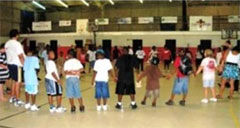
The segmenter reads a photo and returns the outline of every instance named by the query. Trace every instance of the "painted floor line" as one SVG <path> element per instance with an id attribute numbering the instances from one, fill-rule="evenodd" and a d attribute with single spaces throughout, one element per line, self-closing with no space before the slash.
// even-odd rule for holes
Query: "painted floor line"
<path id="1" fill-rule="evenodd" d="M 231 104 L 229 110 L 231 116 L 236 127 L 236 128 L 240 128 L 240 125 L 239 120 L 236 114 L 235 113 L 232 103 Z"/>

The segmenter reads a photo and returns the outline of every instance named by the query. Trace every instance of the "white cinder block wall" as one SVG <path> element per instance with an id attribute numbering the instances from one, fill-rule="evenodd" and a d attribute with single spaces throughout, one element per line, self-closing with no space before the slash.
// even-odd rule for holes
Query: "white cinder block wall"
<path id="1" fill-rule="evenodd" d="M 107 39 L 111 39 L 112 41 L 112 46 L 117 45 L 117 46 L 121 46 L 132 45 L 132 40 L 135 39 L 142 39 L 143 41 L 143 46 L 146 47 L 150 47 L 153 45 L 155 45 L 159 47 L 163 47 L 166 39 L 176 39 L 177 41 L 177 47 L 186 47 L 189 43 L 190 47 L 196 47 L 200 44 L 200 40 L 212 40 L 212 47 L 218 47 L 223 44 L 226 40 L 221 39 L 221 33 L 220 31 L 216 31 L 214 32 L 101 32 L 97 33 L 97 45 L 101 45 L 102 44 L 102 40 Z M 21 37 L 26 38 L 28 38 L 28 41 L 32 40 L 36 40 L 38 44 L 39 43 L 44 43 L 49 44 L 50 40 L 58 40 L 58 45 L 63 46 L 70 46 L 75 44 L 75 40 L 81 40 L 85 43 L 87 39 L 92 39 L 93 41 L 93 34 L 91 33 L 86 34 L 66 33 L 56 33 L 54 34 L 35 34 L 21 35 Z M 235 45 L 236 45 L 237 40 L 231 40 L 234 46 Z M 240 32 L 237 34 L 240 35 Z M 238 39 L 240 39 L 239 37 L 238 35 Z"/>

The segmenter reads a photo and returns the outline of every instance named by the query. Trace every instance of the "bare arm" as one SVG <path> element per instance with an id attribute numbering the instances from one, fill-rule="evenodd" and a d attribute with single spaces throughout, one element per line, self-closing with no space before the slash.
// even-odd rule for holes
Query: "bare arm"
<path id="1" fill-rule="evenodd" d="M 200 66 L 197 71 L 196 74 L 197 75 L 203 70 L 203 66 Z"/>
<path id="2" fill-rule="evenodd" d="M 93 87 L 95 79 L 96 75 L 96 72 L 95 71 L 93 72 L 92 83 L 91 83 Z"/>
<path id="3" fill-rule="evenodd" d="M 56 72 L 52 72 L 52 75 L 54 79 L 58 82 L 58 84 L 62 85 L 60 80 L 55 73 Z"/>
<path id="4" fill-rule="evenodd" d="M 24 55 L 23 54 L 19 54 L 18 56 L 20 61 L 23 66 L 24 64 Z"/>

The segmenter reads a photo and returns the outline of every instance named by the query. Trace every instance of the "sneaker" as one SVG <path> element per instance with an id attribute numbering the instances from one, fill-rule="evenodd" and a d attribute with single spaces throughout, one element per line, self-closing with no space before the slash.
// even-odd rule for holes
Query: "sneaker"
<path id="1" fill-rule="evenodd" d="M 102 107 L 99 105 L 97 105 L 97 111 L 101 111 Z"/>
<path id="2" fill-rule="evenodd" d="M 208 103 L 208 99 L 202 99 L 201 102 L 204 103 Z"/>
<path id="3" fill-rule="evenodd" d="M 15 103 L 16 99 L 15 97 L 11 97 L 9 100 L 9 103 Z"/>
<path id="4" fill-rule="evenodd" d="M 30 109 L 31 108 L 31 104 L 30 103 L 26 103 L 28 104 L 25 104 L 25 109 Z"/>
<path id="5" fill-rule="evenodd" d="M 117 103 L 115 107 L 115 108 L 120 110 L 123 109 L 122 105 L 121 105 Z"/>
<path id="6" fill-rule="evenodd" d="M 80 106 L 79 108 L 80 112 L 84 112 L 85 111 L 85 107 L 84 106 Z"/>
<path id="7" fill-rule="evenodd" d="M 24 102 L 20 100 L 16 100 L 14 104 L 14 106 L 19 107 L 23 106 L 24 104 Z"/>
<path id="8" fill-rule="evenodd" d="M 174 105 L 174 102 L 171 100 L 170 100 L 165 103 L 165 104 L 171 106 L 169 105 Z"/>
<path id="9" fill-rule="evenodd" d="M 65 108 L 61 106 L 62 107 L 58 107 L 56 110 L 57 113 L 61 113 L 66 112 L 66 108 Z"/>
<path id="10" fill-rule="evenodd" d="M 210 98 L 210 101 L 215 102 L 217 102 L 217 98 Z"/>
<path id="11" fill-rule="evenodd" d="M 74 105 L 72 108 L 71 106 L 71 111 L 72 113 L 76 112 L 76 107 Z"/>
<path id="12" fill-rule="evenodd" d="M 137 104 L 136 103 L 134 104 L 130 104 L 131 108 L 133 109 L 137 109 Z"/>
<path id="13" fill-rule="evenodd" d="M 179 103 L 181 106 L 185 106 L 185 102 L 187 102 L 185 100 L 181 100 L 180 102 L 179 100 Z"/>
<path id="14" fill-rule="evenodd" d="M 107 111 L 108 110 L 108 106 L 107 105 L 103 105 L 103 107 L 102 107 L 104 111 Z"/>
<path id="15" fill-rule="evenodd" d="M 49 111 L 51 112 L 49 113 L 54 113 L 56 111 L 56 107 L 52 106 L 53 107 L 50 107 Z"/>
<path id="16" fill-rule="evenodd" d="M 39 111 L 39 109 L 36 105 L 32 105 L 30 109 L 32 111 Z"/>

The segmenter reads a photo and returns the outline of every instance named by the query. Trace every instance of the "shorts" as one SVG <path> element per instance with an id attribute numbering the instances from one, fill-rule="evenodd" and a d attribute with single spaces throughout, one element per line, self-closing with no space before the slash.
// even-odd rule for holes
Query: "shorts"
<path id="1" fill-rule="evenodd" d="M 121 95 L 135 95 L 136 94 L 135 90 L 135 86 L 134 83 L 128 83 L 118 82 L 117 85 L 116 90 L 116 94 Z"/>
<path id="2" fill-rule="evenodd" d="M 174 86 L 172 92 L 174 94 L 187 94 L 188 92 L 189 77 L 184 77 L 182 78 L 176 78 L 174 82 Z"/>
<path id="3" fill-rule="evenodd" d="M 209 80 L 203 80 L 203 87 L 206 88 L 214 88 L 215 82 L 215 80 L 211 80 L 213 79 Z"/>
<path id="4" fill-rule="evenodd" d="M 11 79 L 17 82 L 22 82 L 23 78 L 23 73 L 22 68 L 16 65 L 8 65 L 9 72 L 10 76 L 10 80 Z"/>
<path id="5" fill-rule="evenodd" d="M 58 86 L 58 83 L 52 80 L 46 78 L 45 81 L 46 91 L 48 96 L 61 96 L 62 94 L 62 88 L 59 84 Z"/>
<path id="6" fill-rule="evenodd" d="M 95 63 L 95 61 L 90 61 L 90 67 L 93 68 Z"/>
<path id="7" fill-rule="evenodd" d="M 96 81 L 95 84 L 96 84 L 95 87 L 95 97 L 96 99 L 100 99 L 101 98 L 106 99 L 110 97 L 108 84 L 109 83 L 105 82 Z"/>
<path id="8" fill-rule="evenodd" d="M 38 85 L 25 85 L 25 92 L 26 92 L 31 95 L 36 95 L 38 92 Z"/>
<path id="9" fill-rule="evenodd" d="M 147 90 L 145 95 L 146 97 L 150 97 L 153 96 L 154 98 L 158 98 L 160 93 L 159 89 L 154 89 L 156 90 Z"/>
<path id="10" fill-rule="evenodd" d="M 74 77 L 70 77 L 66 79 L 66 94 L 67 98 L 81 98 L 80 88 L 79 79 L 80 78 Z"/>

